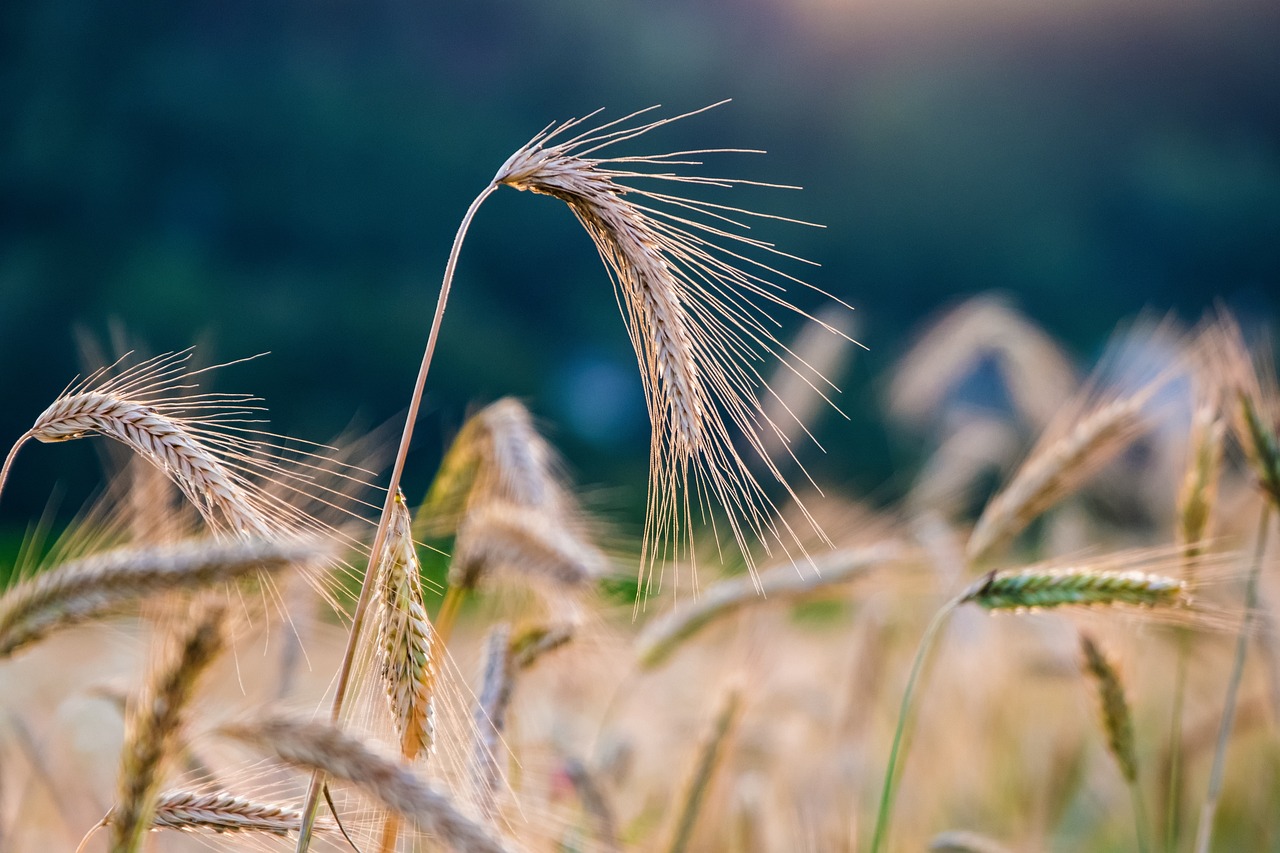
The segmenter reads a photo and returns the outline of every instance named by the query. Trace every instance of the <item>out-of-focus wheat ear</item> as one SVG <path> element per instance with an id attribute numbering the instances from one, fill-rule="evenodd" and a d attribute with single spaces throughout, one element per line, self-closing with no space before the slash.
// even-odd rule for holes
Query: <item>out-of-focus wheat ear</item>
<path id="1" fill-rule="evenodd" d="M 1192 414 L 1188 448 L 1188 462 L 1177 499 L 1176 535 L 1184 556 L 1184 576 L 1189 583 L 1194 582 L 1198 561 L 1205 551 L 1204 543 L 1212 534 L 1211 526 L 1222 462 L 1226 423 L 1219 396 L 1216 390 L 1199 402 Z M 1182 629 L 1177 636 L 1177 660 L 1172 690 L 1170 737 L 1167 753 L 1167 772 L 1160 777 L 1167 779 L 1165 813 L 1166 850 L 1175 850 L 1181 828 L 1184 784 L 1182 778 L 1183 734 L 1183 718 L 1189 662 L 1192 648 L 1192 633 Z"/>
<path id="2" fill-rule="evenodd" d="M 395 811 L 441 843 L 461 853 L 504 853 L 517 849 L 462 811 L 450 796 L 416 775 L 408 763 L 384 753 L 377 744 L 361 740 L 325 722 L 295 720 L 282 717 L 269 717 L 255 721 L 230 725 L 222 729 L 223 734 L 263 750 L 292 765 L 321 772 L 355 785 L 386 807 Z"/>
<path id="3" fill-rule="evenodd" d="M 683 853 L 689 846 L 701 807 L 716 771 L 722 762 L 725 744 L 735 725 L 740 708 L 741 693 L 737 687 L 728 691 L 721 701 L 717 714 L 698 751 L 696 760 L 691 773 L 675 802 L 679 810 L 675 821 L 670 843 L 666 847 L 667 853 Z"/>
<path id="4" fill-rule="evenodd" d="M 488 575 L 505 570 L 513 571 L 535 581 L 549 582 L 556 587 L 578 589 L 589 587 L 604 574 L 608 564 L 607 557 L 573 528 L 571 521 L 550 516 L 541 511 L 503 502 L 494 502 L 480 505 L 468 513 L 460 528 L 449 572 L 450 587 L 473 589 Z"/>
<path id="5" fill-rule="evenodd" d="M 152 823 L 153 828 L 216 833 L 260 833 L 284 836 L 298 830 L 301 814 L 300 810 L 292 805 L 260 801 L 223 791 L 170 790 L 159 795 Z M 328 832 L 337 827 L 331 819 L 321 818 L 316 823 L 317 830 Z"/>
<path id="6" fill-rule="evenodd" d="M 1280 508 L 1280 445 L 1276 433 L 1280 420 L 1280 391 L 1271 361 L 1252 354 L 1238 325 L 1232 317 L 1224 313 L 1204 334 L 1204 348 L 1207 352 L 1208 372 L 1224 386 L 1226 406 L 1233 419 L 1233 430 L 1236 440 L 1245 452 L 1263 491 L 1276 506 Z"/>
<path id="7" fill-rule="evenodd" d="M 1133 804 L 1138 847 L 1144 853 L 1149 849 L 1147 834 L 1149 830 L 1145 809 L 1138 781 L 1138 770 L 1133 719 L 1123 685 L 1118 672 L 1091 637 L 1081 633 L 1081 646 L 1085 672 L 1092 678 L 1098 691 L 1102 723 L 1109 749 L 1130 789 Z"/>
<path id="8" fill-rule="evenodd" d="M 900 559 L 905 550 L 899 542 L 887 541 L 868 546 L 843 548 L 812 557 L 815 572 L 800 574 L 791 563 L 778 564 L 760 572 L 757 578 L 739 576 L 720 581 L 707 587 L 697 599 L 650 622 L 636 639 L 636 655 L 641 666 L 649 669 L 662 663 L 685 641 L 713 622 L 744 607 L 767 602 L 788 601 L 819 593 L 838 584 L 850 582 L 876 568 Z"/>
<path id="9" fill-rule="evenodd" d="M 502 740 L 513 687 L 513 670 L 510 646 L 510 631 L 508 625 L 500 624 L 490 630 L 485 646 L 485 666 L 482 686 L 474 715 L 475 741 L 472 748 L 470 775 L 474 796 L 484 817 L 491 820 L 495 816 L 497 787 L 502 774 L 498 759 L 507 751 Z"/>
<path id="10" fill-rule="evenodd" d="M 777 547 L 789 554 L 803 554 L 803 543 L 762 487 L 744 455 L 754 461 L 799 505 L 802 517 L 821 539 L 826 539 L 766 448 L 766 436 L 786 436 L 760 402 L 769 391 L 761 370 L 761 357 L 772 357 L 816 386 L 830 385 L 776 339 L 774 308 L 812 318 L 784 299 L 784 283 L 804 284 L 752 255 L 794 258 L 745 233 L 750 211 L 678 196 L 657 184 L 727 187 L 749 182 L 684 174 L 667 167 L 698 165 L 691 157 L 702 152 L 608 158 L 596 156 L 603 148 L 632 139 L 685 116 L 626 126 L 631 116 L 582 132 L 579 119 L 548 128 L 510 157 L 494 178 L 494 183 L 553 197 L 565 202 L 588 233 L 611 276 L 639 365 L 652 427 L 650 496 L 640 576 L 653 582 L 652 567 L 661 560 L 690 555 L 693 517 L 719 506 L 737 546 L 754 572 L 753 546 Z M 844 334 L 827 322 L 823 328 L 839 337 Z"/>
<path id="11" fill-rule="evenodd" d="M 1005 487 L 988 502 L 971 535 L 966 550 L 966 556 L 971 565 L 979 563 L 999 547 L 1011 540 L 1038 516 L 1080 485 L 1087 477 L 1112 458 L 1143 430 L 1144 410 L 1155 388 L 1149 386 L 1141 391 L 1098 406 L 1081 417 L 1068 432 L 1047 442 L 1042 440 Z"/>
<path id="12" fill-rule="evenodd" d="M 432 535 L 444 535 L 456 529 L 465 514 L 475 507 L 492 501 L 541 511 L 549 517 L 574 514 L 576 508 L 561 481 L 559 457 L 535 427 L 532 416 L 523 404 L 512 398 L 502 398 L 469 417 L 446 453 L 418 516 L 420 532 Z"/>
<path id="13" fill-rule="evenodd" d="M 1128 605 L 1152 608 L 1180 606 L 1188 603 L 1186 583 L 1180 579 L 1138 571 L 1106 571 L 1087 569 L 1033 569 L 992 571 L 968 589 L 960 599 L 960 603 L 975 603 L 988 610 L 1021 610 L 1044 609 L 1065 606 L 1097 606 Z"/>
<path id="14" fill-rule="evenodd" d="M 421 536 L 444 536 L 456 529 L 488 450 L 482 421 L 474 414 L 464 424 L 447 449 L 414 522 L 414 534 Z"/>
<path id="15" fill-rule="evenodd" d="M 1200 554 L 1203 541 L 1211 535 L 1211 521 L 1222 463 L 1226 423 L 1216 400 L 1199 404 L 1192 416 L 1189 463 L 1179 491 L 1177 529 L 1179 541 L 1186 551 L 1188 558 L 1193 559 Z"/>
<path id="16" fill-rule="evenodd" d="M 1089 635 L 1082 633 L 1080 638 L 1084 670 L 1093 679 L 1099 698 L 1101 718 L 1109 749 L 1115 759 L 1123 777 L 1129 784 L 1137 780 L 1137 762 L 1133 721 L 1123 685 L 1116 669 Z"/>
<path id="17" fill-rule="evenodd" d="M 1250 397 L 1240 394 L 1239 401 L 1247 431 L 1247 448 L 1261 487 L 1276 508 L 1280 510 L 1280 444 L 1277 440 L 1275 431 L 1264 422 L 1256 404 Z"/>
<path id="18" fill-rule="evenodd" d="M 54 630 L 111 613 L 148 596 L 171 590 L 194 590 L 261 572 L 272 573 L 326 553 L 319 542 L 295 539 L 251 540 L 232 541 L 191 541 L 172 546 L 118 549 L 59 565 L 12 587 L 0 599 L 0 659 Z"/>
<path id="19" fill-rule="evenodd" d="M 509 644 L 509 651 L 513 669 L 521 671 L 530 669 L 545 655 L 565 645 L 573 640 L 575 632 L 572 625 L 562 623 L 554 625 L 534 625 L 523 629 L 512 637 Z"/>
<path id="20" fill-rule="evenodd" d="M 434 712 L 433 695 L 437 673 L 436 652 L 432 626 L 424 605 L 419 561 L 411 530 L 411 516 L 402 494 L 397 494 L 388 531 L 387 544 L 377 566 L 377 601 L 376 654 L 402 756 L 410 760 L 432 749 L 434 733 Z"/>
<path id="21" fill-rule="evenodd" d="M 146 832 L 152 827 L 165 771 L 185 718 L 187 707 L 200 677 L 224 647 L 225 605 L 206 597 L 198 605 L 190 630 L 178 637 L 175 647 L 150 677 L 137 703 L 127 715 L 125 742 L 122 752 L 119 799 L 109 823 L 112 853 L 134 853 L 139 850 Z"/>

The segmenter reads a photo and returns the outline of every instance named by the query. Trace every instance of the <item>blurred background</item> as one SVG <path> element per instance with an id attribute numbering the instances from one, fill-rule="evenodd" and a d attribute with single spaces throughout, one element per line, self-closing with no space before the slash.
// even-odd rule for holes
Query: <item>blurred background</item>
<path id="1" fill-rule="evenodd" d="M 370 0 L 225 0 L 159 4 L 146 0 L 7 0 L 0 14 L 0 441 L 7 448 L 81 368 L 77 330 L 104 340 L 116 324 L 155 353 L 199 343 L 204 362 L 272 353 L 217 375 L 215 389 L 264 395 L 276 431 L 322 442 L 354 424 L 373 428 L 396 417 L 408 400 L 450 242 L 464 209 L 508 155 L 546 124 L 605 106 L 611 118 L 658 103 L 668 115 L 730 97 L 734 102 L 640 141 L 634 154 L 708 146 L 766 148 L 768 155 L 715 157 L 706 173 L 803 186 L 803 192 L 738 190 L 710 198 L 824 224 L 823 230 L 768 222 L 757 235 L 821 266 L 787 269 L 856 307 L 851 327 L 870 352 L 847 351 L 838 369 L 848 423 L 829 413 L 817 429 L 828 455 L 804 454 L 823 484 L 888 502 L 909 486 L 914 446 L 883 423 L 884 376 L 926 318 L 969 295 L 995 289 L 1085 362 L 1092 360 L 1117 322 L 1145 310 L 1193 321 L 1219 300 L 1255 324 L 1277 315 L 1280 291 L 1280 7 L 1272 0 L 1175 3 L 1140 0 L 666 0 L 477 0 L 460 4 Z M 408 477 L 410 493 L 424 488 L 443 447 L 471 407 L 510 394 L 526 399 L 600 508 L 640 522 L 648 432 L 635 362 L 603 266 L 566 208 L 547 199 L 502 191 L 481 210 L 462 257 Z M 0 503 L 0 529 L 15 533 L 52 502 L 74 511 L 101 482 L 92 447 L 26 448 Z M 798 291 L 804 309 L 822 310 L 822 298 Z"/>

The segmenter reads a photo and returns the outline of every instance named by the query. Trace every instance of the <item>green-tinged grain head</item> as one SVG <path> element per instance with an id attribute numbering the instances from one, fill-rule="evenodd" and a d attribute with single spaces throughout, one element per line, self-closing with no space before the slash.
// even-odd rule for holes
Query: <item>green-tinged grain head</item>
<path id="1" fill-rule="evenodd" d="M 1264 421 L 1254 400 L 1242 393 L 1238 398 L 1247 432 L 1246 448 L 1260 485 L 1271 501 L 1280 509 L 1280 443 L 1277 439 L 1276 432 Z"/>
<path id="2" fill-rule="evenodd" d="M 1128 782 L 1133 783 L 1137 780 L 1137 762 L 1133 721 L 1123 684 L 1116 669 L 1091 637 L 1086 634 L 1081 634 L 1081 645 L 1084 670 L 1092 678 L 1098 692 L 1102 723 L 1110 752 L 1116 760 L 1122 775 Z"/>
<path id="3" fill-rule="evenodd" d="M 1226 424 L 1215 402 L 1198 406 L 1192 418 L 1189 461 L 1178 496 L 1177 535 L 1189 558 L 1198 556 L 1202 542 L 1210 535 L 1212 514 L 1216 500 L 1218 480 L 1221 468 Z"/>
<path id="4" fill-rule="evenodd" d="M 1066 606 L 1095 606 L 1130 605 L 1152 608 L 1181 606 L 1188 603 L 1186 584 L 1180 579 L 1137 571 L 1113 571 L 1061 569 L 993 570 L 964 593 L 959 603 L 974 603 L 988 610 L 1019 610 L 1042 609 Z"/>

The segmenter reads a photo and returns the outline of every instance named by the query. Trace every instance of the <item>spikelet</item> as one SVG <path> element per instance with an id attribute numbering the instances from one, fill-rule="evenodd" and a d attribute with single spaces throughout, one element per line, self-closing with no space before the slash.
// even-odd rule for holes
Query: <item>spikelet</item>
<path id="1" fill-rule="evenodd" d="M 54 630 L 104 615 L 158 593 L 176 589 L 190 590 L 230 581 L 258 572 L 274 572 L 326 553 L 314 542 L 292 539 L 230 541 L 194 541 L 163 547 L 117 549 L 59 565 L 9 589 L 0 600 L 0 659 Z"/>
<path id="2" fill-rule="evenodd" d="M 269 717 L 255 721 L 231 725 L 222 729 L 223 734 L 269 752 L 289 764 L 312 770 L 319 770 L 335 778 L 350 782 L 442 843 L 456 850 L 472 853 L 504 853 L 513 849 L 490 830 L 462 812 L 451 797 L 415 775 L 409 765 L 383 753 L 377 745 L 357 738 L 325 722 L 293 720 L 283 717 Z"/>
<path id="3" fill-rule="evenodd" d="M 645 181 L 728 187 L 745 182 L 647 170 L 694 165 L 689 152 L 665 155 L 605 158 L 596 156 L 603 148 L 632 139 L 684 116 L 627 126 L 636 114 L 579 133 L 580 119 L 546 128 L 510 158 L 494 177 L 494 183 L 551 196 L 566 203 L 590 236 L 609 271 L 639 363 L 652 430 L 649 510 L 640 570 L 642 578 L 657 561 L 691 554 L 690 530 L 695 513 L 716 504 L 725 512 L 730 530 L 750 568 L 754 566 L 751 548 L 758 541 L 767 551 L 774 543 L 788 553 L 803 550 L 796 534 L 782 518 L 735 445 L 734 430 L 741 435 L 750 455 L 794 500 L 797 496 L 765 449 L 765 435 L 785 433 L 766 414 L 759 400 L 768 390 L 755 362 L 764 354 L 775 358 L 817 387 L 826 381 L 790 355 L 773 335 L 770 308 L 800 312 L 784 299 L 781 280 L 796 280 L 747 255 L 753 252 L 781 254 L 769 244 L 742 234 L 745 224 L 734 217 L 754 214 L 637 186 Z M 814 519 L 804 512 L 806 522 L 821 534 Z"/>
<path id="4" fill-rule="evenodd" d="M 298 830 L 301 812 L 291 805 L 258 801 L 223 791 L 212 792 L 183 790 L 170 790 L 159 795 L 152 824 L 154 828 L 184 831 L 198 831 L 218 833 L 262 833 L 283 836 Z M 316 821 L 316 829 L 331 832 L 336 826 L 331 819 L 321 818 Z"/>
<path id="5" fill-rule="evenodd" d="M 1123 685 L 1117 671 L 1088 634 L 1081 634 L 1081 647 L 1085 670 L 1095 681 L 1098 691 L 1103 727 L 1108 739 L 1108 746 L 1127 782 L 1134 783 L 1137 778 L 1137 763 L 1133 722 Z"/>
<path id="6" fill-rule="evenodd" d="M 410 760 L 432 749 L 434 733 L 433 691 L 436 679 L 436 668 L 433 630 L 424 605 L 418 558 L 411 532 L 411 518 L 402 494 L 397 493 L 383 558 L 379 561 L 376 593 L 378 605 L 376 651 L 395 731 L 400 741 L 401 755 Z"/>
<path id="7" fill-rule="evenodd" d="M 988 610 L 1017 610 L 1044 609 L 1065 606 L 1093 606 L 1132 605 L 1152 608 L 1181 606 L 1188 602 L 1185 582 L 1175 578 L 1138 571 L 1106 571 L 1087 569 L 1027 569 L 992 571 L 965 592 L 959 603 L 975 603 Z"/>
<path id="8" fill-rule="evenodd" d="M 162 662 L 148 682 L 139 700 L 127 716 L 126 736 L 122 754 L 120 778 L 120 798 L 110 822 L 111 853 L 134 853 L 141 848 L 142 840 L 154 821 L 160 788 L 186 715 L 186 709 L 199 678 L 222 649 L 225 641 L 223 623 L 226 608 L 221 604 L 207 600 L 197 608 L 193 627 L 179 638 L 170 658 Z"/>

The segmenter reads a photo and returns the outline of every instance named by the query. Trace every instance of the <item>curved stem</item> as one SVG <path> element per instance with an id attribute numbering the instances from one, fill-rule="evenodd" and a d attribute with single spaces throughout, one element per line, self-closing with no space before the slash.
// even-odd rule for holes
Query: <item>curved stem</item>
<path id="1" fill-rule="evenodd" d="M 1199 853 L 1209 853 L 1214 821 L 1222 786 L 1227 748 L 1233 728 L 1239 689 L 1242 679 L 1251 628 L 1258 602 L 1259 575 L 1266 547 L 1270 519 L 1271 503 L 1264 500 L 1257 538 L 1255 552 L 1247 582 L 1245 597 L 1245 612 L 1237 642 L 1236 652 L 1217 740 L 1210 779 L 1205 801 L 1202 807 L 1195 850 Z"/>
<path id="2" fill-rule="evenodd" d="M 905 731 L 915 684 L 919 679 L 927 653 L 946 617 L 964 599 L 963 595 L 948 602 L 935 615 L 923 635 L 909 674 L 901 704 L 885 776 L 871 849 L 872 853 L 879 853 L 886 841 L 893 799 L 896 766 Z"/>
<path id="3" fill-rule="evenodd" d="M 498 185 L 492 181 L 471 203 L 457 231 L 447 263 L 423 358 L 409 405 L 404 428 L 386 491 L 386 496 L 358 600 L 352 618 L 351 628 L 337 680 L 330 718 L 336 722 L 340 716 L 353 665 L 356 647 L 373 588 L 371 567 L 384 546 L 394 501 L 398 489 L 437 340 L 460 250 L 468 228 L 477 210 Z M 296 852 L 303 853 L 309 848 L 324 777 L 322 772 L 316 771 L 312 777 L 304 806 Z"/>
<path id="4" fill-rule="evenodd" d="M 7 456 L 0 470 L 0 494 L 2 494 L 12 464 L 18 452 L 31 436 L 30 431 L 22 435 L 13 446 Z"/>

